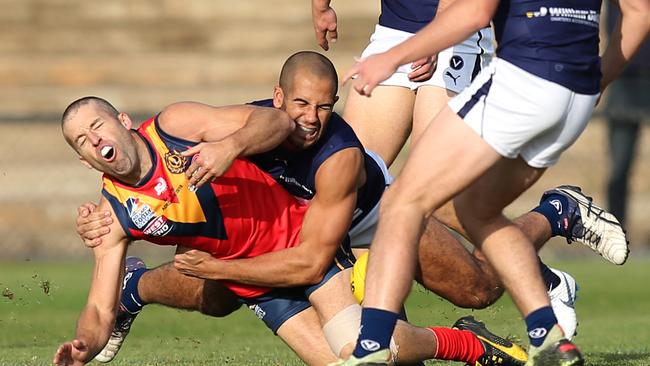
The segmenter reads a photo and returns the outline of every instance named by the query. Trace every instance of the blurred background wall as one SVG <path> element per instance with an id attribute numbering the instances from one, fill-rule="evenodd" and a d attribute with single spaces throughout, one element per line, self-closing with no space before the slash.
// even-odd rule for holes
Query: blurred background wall
<path id="1" fill-rule="evenodd" d="M 304 49 L 317 50 L 312 28 L 309 2 L 292 0 L 248 0 L 236 1 L 214 0 L 111 0 L 0 0 L 0 184 L 0 260 L 25 260 L 73 258 L 89 255 L 74 232 L 74 220 L 78 203 L 98 200 L 100 187 L 99 174 L 84 168 L 61 137 L 58 120 L 62 111 L 70 101 L 85 95 L 98 95 L 112 101 L 116 107 L 138 118 L 147 118 L 174 101 L 193 100 L 218 105 L 241 103 L 270 96 L 281 65 L 291 53 Z M 508 210 L 510 215 L 518 214 L 533 207 L 542 191 L 553 185 L 567 183 L 581 185 L 600 202 L 604 202 L 604 188 L 608 166 L 606 131 L 603 121 L 596 117 L 578 142 L 546 176 Z M 342 75 L 366 44 L 378 14 L 379 2 L 374 0 L 332 2 L 339 15 L 339 40 L 328 53 Z M 645 123 L 631 183 L 631 203 L 628 221 L 633 250 L 640 254 L 650 241 L 650 188 L 648 160 L 650 156 L 650 133 Z M 558 243 L 551 246 L 549 253 L 564 253 L 567 247 Z M 343 88 L 337 110 L 341 112 L 348 89 Z M 570 251 L 573 255 L 586 255 L 586 250 Z M 396 174 L 403 159 L 392 168 Z"/>

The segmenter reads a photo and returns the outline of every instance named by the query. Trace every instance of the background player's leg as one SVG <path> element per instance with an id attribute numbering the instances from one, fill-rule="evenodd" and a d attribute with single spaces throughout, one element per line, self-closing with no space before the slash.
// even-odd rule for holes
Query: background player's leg
<path id="1" fill-rule="evenodd" d="M 426 220 L 424 230 L 419 242 L 418 257 L 418 267 L 416 273 L 416 279 L 425 287 L 459 307 L 481 309 L 493 304 L 502 294 L 504 290 L 496 273 L 483 256 L 476 256 L 471 253 L 440 223 L 432 217 Z"/>
<path id="2" fill-rule="evenodd" d="M 385 161 L 386 165 L 390 166 L 404 145 L 411 131 L 415 95 L 413 91 L 405 87 L 393 86 L 378 86 L 373 92 L 370 98 L 360 95 L 354 91 L 350 91 L 346 102 L 343 117 L 352 127 L 365 148 L 376 152 Z"/>
<path id="3" fill-rule="evenodd" d="M 456 93 L 441 87 L 429 85 L 423 85 L 418 88 L 413 109 L 413 127 L 411 133 L 411 145 L 414 145 L 422 135 L 429 124 L 448 102 L 452 98 L 456 95 Z"/>

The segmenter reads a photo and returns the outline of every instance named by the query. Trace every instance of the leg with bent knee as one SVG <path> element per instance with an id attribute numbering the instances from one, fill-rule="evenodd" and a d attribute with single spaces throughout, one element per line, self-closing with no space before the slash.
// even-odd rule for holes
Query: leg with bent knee
<path id="1" fill-rule="evenodd" d="M 429 290 L 444 298 L 459 307 L 465 308 L 482 309 L 494 303 L 502 294 L 504 290 L 497 275 L 485 258 L 479 253 L 470 253 L 460 241 L 433 217 L 429 217 L 425 223 L 424 230 L 419 242 L 418 255 L 418 266 L 416 272 L 416 280 Z"/>

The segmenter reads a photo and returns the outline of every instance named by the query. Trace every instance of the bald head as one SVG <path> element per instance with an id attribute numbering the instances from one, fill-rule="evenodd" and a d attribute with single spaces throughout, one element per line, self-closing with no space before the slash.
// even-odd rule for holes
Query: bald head
<path id="1" fill-rule="evenodd" d="M 327 80 L 331 82 L 333 86 L 333 95 L 336 95 L 338 91 L 338 76 L 332 62 L 326 57 L 320 53 L 309 51 L 301 51 L 290 56 L 283 65 L 280 75 L 279 84 L 282 89 L 290 91 L 293 87 L 294 78 L 297 73 L 307 72 L 321 79 Z"/>
<path id="2" fill-rule="evenodd" d="M 79 108 L 85 105 L 93 103 L 100 109 L 107 113 L 109 116 L 117 118 L 119 113 L 115 107 L 111 103 L 104 99 L 99 97 L 91 96 L 87 96 L 76 100 L 69 104 L 65 110 L 62 116 L 61 122 L 62 128 L 66 121 L 75 115 Z"/>

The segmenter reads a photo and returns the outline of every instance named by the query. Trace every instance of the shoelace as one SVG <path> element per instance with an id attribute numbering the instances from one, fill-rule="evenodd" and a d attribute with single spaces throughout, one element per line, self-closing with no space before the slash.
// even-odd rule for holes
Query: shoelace
<path id="1" fill-rule="evenodd" d="M 596 249 L 602 240 L 602 236 L 591 229 L 586 229 L 582 223 L 581 213 L 575 216 L 575 220 L 571 224 L 573 227 L 571 231 L 572 234 L 570 238 L 567 238 L 567 242 L 570 244 L 576 240 L 576 238 L 580 238 L 588 242 L 592 248 Z M 587 207 L 587 217 L 590 217 L 592 213 L 596 216 L 593 221 L 599 221 L 604 210 L 600 209 L 598 213 L 593 208 L 593 197 L 584 195 L 588 202 Z M 577 202 L 575 209 L 580 213 L 580 202 Z"/>

